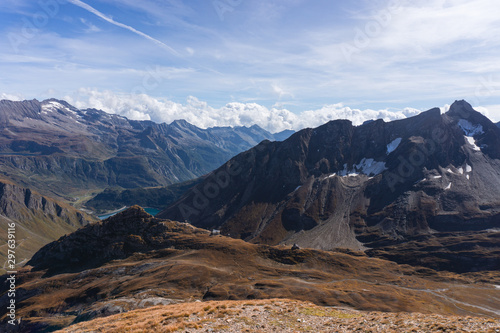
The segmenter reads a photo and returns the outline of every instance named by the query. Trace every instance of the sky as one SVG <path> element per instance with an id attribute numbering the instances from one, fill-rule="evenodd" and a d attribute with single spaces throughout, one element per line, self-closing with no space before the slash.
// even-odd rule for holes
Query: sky
<path id="1" fill-rule="evenodd" d="M 455 100 L 464 99 L 495 122 L 500 121 L 500 3 L 496 0 L 351 0 L 189 0 L 1 0 L 0 5 L 0 98 L 13 100 L 59 98 L 81 108 L 93 107 L 135 119 L 145 119 L 162 122 L 184 119 L 200 127 L 258 125 L 272 132 L 316 126 L 333 119 L 346 118 L 357 124 L 372 118 L 401 119 L 435 107 L 445 108 Z"/>

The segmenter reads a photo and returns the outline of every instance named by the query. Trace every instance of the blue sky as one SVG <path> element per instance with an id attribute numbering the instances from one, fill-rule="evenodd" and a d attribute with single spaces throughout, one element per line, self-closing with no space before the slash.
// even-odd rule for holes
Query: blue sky
<path id="1" fill-rule="evenodd" d="M 354 1 L 250 0 L 181 1 L 177 0 L 1 0 L 0 8 L 0 99 L 62 98 L 80 107 L 97 107 L 132 118 L 169 122 L 177 118 L 184 118 L 202 127 L 221 125 L 249 125 L 256 123 L 272 131 L 318 125 L 331 119 L 349 118 L 358 123 L 371 117 L 397 119 L 437 106 L 442 107 L 458 99 L 465 99 L 494 120 L 500 120 L 500 2 L 493 0 L 423 0 L 418 2 L 391 0 Z"/>

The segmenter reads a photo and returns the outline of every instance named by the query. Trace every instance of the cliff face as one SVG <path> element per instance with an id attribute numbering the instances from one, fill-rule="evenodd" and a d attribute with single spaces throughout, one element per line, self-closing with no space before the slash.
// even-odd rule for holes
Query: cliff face
<path id="1" fill-rule="evenodd" d="M 9 181 L 0 180 L 0 219 L 2 223 L 0 225 L 1 233 L 0 238 L 2 244 L 6 244 L 8 235 L 7 232 L 8 224 L 15 223 L 16 257 L 16 261 L 19 265 L 23 264 L 41 247 L 65 234 L 70 233 L 92 221 L 96 221 L 93 217 L 77 210 L 68 205 L 43 196 L 29 189 L 20 187 Z M 7 249 L 5 246 L 0 249 L 0 261 L 2 264 L 1 269 L 5 268 Z"/>
<path id="2" fill-rule="evenodd" d="M 182 198 L 157 216 L 163 218 L 186 220 L 197 226 L 222 229 L 223 233 L 250 241 L 272 244 L 285 243 L 324 249 L 344 247 L 360 250 L 408 240 L 413 237 L 441 232 L 478 231 L 500 227 L 500 133 L 498 127 L 463 101 L 456 101 L 445 115 L 438 109 L 432 109 L 415 117 L 388 123 L 379 120 L 356 127 L 344 120 L 333 121 L 315 129 L 308 129 L 298 132 L 283 142 L 264 142 L 252 149 L 235 157 L 185 194 Z"/>

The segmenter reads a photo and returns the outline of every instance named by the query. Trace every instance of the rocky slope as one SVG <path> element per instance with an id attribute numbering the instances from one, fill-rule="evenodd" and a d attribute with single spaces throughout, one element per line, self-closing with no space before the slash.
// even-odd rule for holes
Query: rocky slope
<path id="1" fill-rule="evenodd" d="M 349 253 L 253 244 L 223 236 L 211 236 L 208 231 L 187 224 L 154 218 L 139 207 L 133 207 L 104 221 L 89 225 L 42 248 L 17 276 L 16 313 L 22 320 L 17 328 L 22 332 L 53 330 L 81 322 L 137 309 L 144 309 L 153 314 L 157 305 L 179 304 L 178 311 L 185 308 L 181 303 L 197 301 L 204 302 L 216 300 L 242 300 L 286 298 L 312 302 L 320 306 L 341 306 L 365 311 L 412 312 L 465 316 L 469 315 L 499 318 L 500 298 L 500 275 L 496 272 L 473 274 L 440 273 L 430 269 L 416 268 L 380 259 L 371 258 L 361 253 Z M 7 300 L 8 283 L 1 277 L 0 305 Z M 6 327 L 5 306 L 0 306 L 1 330 Z M 126 318 L 134 318 L 135 314 L 131 312 Z M 333 311 L 321 308 L 315 311 Z M 171 323 L 165 315 L 165 323 Z M 138 324 L 145 318 L 137 318 Z"/>
<path id="2" fill-rule="evenodd" d="M 133 121 L 120 116 L 93 109 L 80 110 L 63 101 L 51 99 L 40 102 L 36 100 L 17 102 L 4 100 L 0 101 L 0 171 L 3 176 L 27 187 L 33 188 L 44 194 L 67 198 L 90 196 L 91 192 L 114 186 L 129 188 L 166 185 L 198 177 L 218 167 L 234 155 L 255 145 L 265 139 L 275 140 L 274 135 L 256 126 L 248 127 L 200 129 L 180 119 L 170 124 L 159 124 L 149 121 Z M 279 133 L 278 138 L 286 137 L 287 133 Z"/>
<path id="3" fill-rule="evenodd" d="M 38 250 L 44 245 L 59 238 L 64 234 L 68 234 L 91 221 L 95 221 L 95 218 L 77 210 L 70 206 L 65 204 L 43 196 L 29 189 L 20 187 L 13 183 L 5 180 L 0 180 L 0 239 L 2 246 L 0 246 L 0 271 L 4 272 L 7 265 L 7 235 L 8 224 L 15 223 L 15 237 L 16 243 L 15 256 L 18 267 L 25 263 Z"/>
<path id="4" fill-rule="evenodd" d="M 283 142 L 266 141 L 246 152 L 240 154 L 215 171 L 158 216 L 178 220 L 187 220 L 195 226 L 221 229 L 224 234 L 254 242 L 273 244 L 285 243 L 328 250 L 339 247 L 361 250 L 399 243 L 421 235 L 430 235 L 439 232 L 474 232 L 500 228 L 500 129 L 488 119 L 477 112 L 465 101 L 456 101 L 445 115 L 438 109 L 432 109 L 415 117 L 388 123 L 379 120 L 355 127 L 347 120 L 333 121 L 315 129 L 302 130 Z M 494 245 L 485 252 L 496 253 L 498 245 Z M 492 268 L 499 269 L 497 259 Z"/>

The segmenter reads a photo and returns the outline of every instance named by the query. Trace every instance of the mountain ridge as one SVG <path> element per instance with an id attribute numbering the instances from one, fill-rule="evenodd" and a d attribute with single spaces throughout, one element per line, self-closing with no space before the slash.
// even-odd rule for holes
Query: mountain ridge
<path id="1" fill-rule="evenodd" d="M 342 120 L 332 121 L 315 129 L 306 129 L 296 133 L 283 142 L 263 142 L 254 148 L 238 155 L 206 177 L 204 181 L 184 194 L 182 198 L 157 216 L 175 220 L 186 220 L 196 226 L 221 229 L 224 234 L 258 243 L 275 244 L 283 243 L 328 250 L 339 246 L 358 250 L 386 245 L 420 235 L 435 232 L 484 230 L 500 226 L 500 195 L 496 189 L 500 188 L 500 130 L 488 119 L 476 111 L 465 101 L 456 101 L 445 115 L 435 108 L 410 118 L 389 122 L 378 120 L 354 127 L 350 121 Z"/>
<path id="2" fill-rule="evenodd" d="M 182 120 L 175 121 L 170 124 L 131 120 L 121 116 L 94 109 L 78 109 L 64 101 L 49 99 L 40 102 L 36 100 L 18 102 L 5 100 L 0 101 L 0 163 L 2 175 L 24 186 L 36 189 L 41 193 L 69 201 L 95 194 L 108 187 L 132 188 L 154 186 L 164 186 L 177 182 L 193 179 L 211 171 L 238 153 L 251 147 L 265 139 L 275 139 L 274 135 L 257 126 L 247 127 L 201 129 Z"/>

